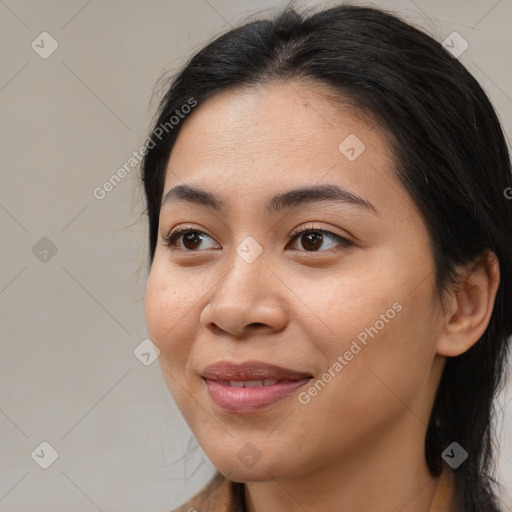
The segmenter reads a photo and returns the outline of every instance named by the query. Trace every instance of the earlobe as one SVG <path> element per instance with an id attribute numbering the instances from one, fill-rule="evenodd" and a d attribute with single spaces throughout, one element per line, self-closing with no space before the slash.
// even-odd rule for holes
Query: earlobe
<path id="1" fill-rule="evenodd" d="M 467 351 L 481 338 L 488 326 L 493 310 L 500 279 L 499 262 L 497 257 L 493 251 L 488 250 L 476 261 L 468 265 L 462 271 L 465 278 L 458 288 L 450 297 L 450 308 L 445 317 L 442 332 L 437 343 L 437 354 L 450 357 L 457 356 Z"/>

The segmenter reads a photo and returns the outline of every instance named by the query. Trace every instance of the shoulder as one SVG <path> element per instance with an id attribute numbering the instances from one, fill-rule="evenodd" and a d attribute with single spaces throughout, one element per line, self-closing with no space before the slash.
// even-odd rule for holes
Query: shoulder
<path id="1" fill-rule="evenodd" d="M 213 478 L 199 491 L 188 500 L 177 508 L 170 512 L 245 512 L 244 497 L 244 484 L 231 481 L 224 476 L 218 471 Z"/>

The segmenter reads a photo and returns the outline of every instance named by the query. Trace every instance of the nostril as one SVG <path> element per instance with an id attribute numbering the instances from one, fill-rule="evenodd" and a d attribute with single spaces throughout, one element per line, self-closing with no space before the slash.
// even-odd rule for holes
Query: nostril
<path id="1" fill-rule="evenodd" d="M 214 323 L 212 323 L 212 329 L 218 334 L 226 332 L 216 324 Z"/>

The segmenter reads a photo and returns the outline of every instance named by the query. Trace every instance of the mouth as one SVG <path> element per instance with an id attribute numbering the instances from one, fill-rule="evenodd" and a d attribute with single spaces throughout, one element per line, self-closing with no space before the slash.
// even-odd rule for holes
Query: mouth
<path id="1" fill-rule="evenodd" d="M 312 374 L 256 361 L 250 361 L 237 364 L 226 362 L 215 363 L 206 367 L 201 376 L 205 383 L 209 395 L 214 404 L 224 412 L 239 413 L 255 412 L 289 396 L 312 379 Z"/>

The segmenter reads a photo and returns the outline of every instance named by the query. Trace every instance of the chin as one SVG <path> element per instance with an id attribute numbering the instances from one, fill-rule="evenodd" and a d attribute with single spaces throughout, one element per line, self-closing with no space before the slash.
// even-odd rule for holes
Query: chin
<path id="1" fill-rule="evenodd" d="M 242 483 L 253 482 L 263 482 L 272 480 L 276 477 L 274 473 L 265 469 L 265 467 L 241 468 L 237 465 L 231 462 L 221 467 L 220 466 L 216 466 L 219 472 L 220 472 L 231 481 Z"/>
<path id="2" fill-rule="evenodd" d="M 237 482 L 260 482 L 269 481 L 286 475 L 285 474 L 293 472 L 290 467 L 283 467 L 283 460 L 286 460 L 286 454 L 282 454 L 275 450 L 263 450 L 259 453 L 248 443 L 242 449 L 230 450 L 224 450 L 216 456 L 214 455 L 209 459 L 219 472 L 231 480 Z M 264 452 L 271 454 L 267 458 Z"/>

